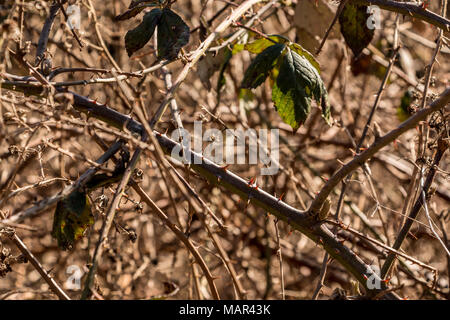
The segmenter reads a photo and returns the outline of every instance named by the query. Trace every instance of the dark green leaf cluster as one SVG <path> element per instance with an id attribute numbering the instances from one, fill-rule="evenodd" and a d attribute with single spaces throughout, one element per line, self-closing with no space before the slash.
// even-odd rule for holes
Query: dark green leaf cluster
<path id="1" fill-rule="evenodd" d="M 260 39 L 245 45 L 240 45 L 232 51 L 237 52 L 244 49 L 258 54 L 247 69 L 242 82 L 241 87 L 245 89 L 252 89 L 257 87 L 263 83 L 270 74 L 274 80 L 272 88 L 272 100 L 283 121 L 296 130 L 305 122 L 310 112 L 312 98 L 321 105 L 323 118 L 329 123 L 330 121 L 330 107 L 328 101 L 327 92 L 319 73 L 319 67 L 317 62 L 310 53 L 297 44 L 290 43 L 282 39 L 278 42 L 273 39 L 279 39 L 272 35 L 269 39 Z"/>
<path id="2" fill-rule="evenodd" d="M 91 209 L 91 204 L 85 191 L 75 190 L 67 196 L 57 203 L 56 211 L 55 211 L 53 224 L 52 235 L 58 242 L 58 246 L 64 250 L 71 249 L 75 241 L 82 237 L 87 228 L 94 223 L 94 218 Z"/>
<path id="3" fill-rule="evenodd" d="M 190 29 L 181 17 L 168 8 L 156 8 L 145 14 L 141 23 L 136 28 L 129 30 L 125 36 L 125 46 L 129 56 L 146 45 L 153 35 L 157 26 L 158 30 L 157 40 L 158 46 L 157 50 L 159 59 L 172 60 L 176 59 L 181 48 L 189 42 L 190 34 Z M 138 0 L 132 2 L 128 10 L 115 18 L 118 20 L 126 20 L 135 16 L 147 7 L 153 7 L 158 5 L 160 1 L 144 1 Z"/>
<path id="4" fill-rule="evenodd" d="M 347 3 L 344 7 L 342 12 L 339 17 L 339 21 L 341 28 L 341 32 L 347 44 L 350 48 L 355 56 L 358 57 L 364 48 L 366 48 L 373 38 L 374 34 L 374 29 L 368 29 L 367 22 L 371 15 L 367 11 L 367 6 L 351 3 Z"/>
<path id="5" fill-rule="evenodd" d="M 129 161 L 129 151 L 123 150 L 119 161 L 116 165 L 114 172 L 111 174 L 102 173 L 93 175 L 88 182 L 87 180 L 85 185 L 73 191 L 58 202 L 55 210 L 53 223 L 52 236 L 57 239 L 59 247 L 64 250 L 70 250 L 77 239 L 82 238 L 87 228 L 94 223 L 94 217 L 91 210 L 91 205 L 89 200 L 88 193 L 96 189 L 108 186 L 121 180 L 126 167 Z"/>

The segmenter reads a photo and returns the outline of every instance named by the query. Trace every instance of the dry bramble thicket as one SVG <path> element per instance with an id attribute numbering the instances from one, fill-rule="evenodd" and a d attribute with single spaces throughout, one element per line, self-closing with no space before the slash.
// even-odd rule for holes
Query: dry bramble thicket
<path id="1" fill-rule="evenodd" d="M 449 122 L 450 28 L 448 0 L 401 2 L 393 0 L 191 0 L 128 0 L 108 1 L 86 0 L 1 0 L 0 5 L 0 299 L 414 299 L 448 299 L 450 264 L 449 241 Z M 240 164 L 214 163 L 186 148 L 177 158 L 170 151 L 180 142 L 170 139 L 172 132 L 184 129 L 192 134 L 195 121 L 201 121 L 202 129 L 279 129 L 279 148 L 264 148 L 279 169 L 274 175 L 261 175 L 264 164 Z M 204 137 L 203 149 L 210 147 L 217 137 Z M 200 161 L 186 165 L 179 156 Z M 369 4 L 379 7 L 366 12 Z"/>

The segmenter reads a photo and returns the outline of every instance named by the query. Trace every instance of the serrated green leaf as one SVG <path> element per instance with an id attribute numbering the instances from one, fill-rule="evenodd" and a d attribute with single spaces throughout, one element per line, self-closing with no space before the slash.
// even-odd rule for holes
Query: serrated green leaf
<path id="1" fill-rule="evenodd" d="M 158 27 L 158 58 L 161 59 L 171 60 L 176 59 L 180 50 L 184 46 L 189 42 L 190 32 L 189 28 L 182 18 L 168 8 L 164 8 Z"/>
<path id="2" fill-rule="evenodd" d="M 278 59 L 286 47 L 284 44 L 276 44 L 267 48 L 259 54 L 255 58 L 247 69 L 245 73 L 244 78 L 240 87 L 249 89 L 251 88 L 255 88 L 264 82 L 267 77 L 275 65 Z"/>
<path id="3" fill-rule="evenodd" d="M 88 197 L 86 193 L 80 190 L 76 190 L 58 202 L 54 216 L 52 235 L 58 242 L 58 246 L 64 250 L 71 249 L 75 241 L 82 237 L 87 228 L 94 223 L 94 218 L 91 209 L 91 205 Z"/>
<path id="4" fill-rule="evenodd" d="M 245 44 L 244 44 L 238 43 L 240 44 L 234 44 L 232 47 L 232 53 L 233 55 L 238 53 L 244 50 L 245 48 Z"/>
<path id="5" fill-rule="evenodd" d="M 329 120 L 329 107 L 327 99 L 327 93 L 323 83 L 317 71 L 306 58 L 296 53 L 295 51 L 288 49 L 283 59 L 278 75 L 272 90 L 272 99 L 277 110 L 284 122 L 290 125 L 296 131 L 306 120 L 310 112 L 310 105 L 313 97 L 321 105 L 324 118 Z"/>
<path id="6" fill-rule="evenodd" d="M 152 36 L 154 32 L 156 27 L 160 20 L 162 15 L 162 11 L 157 8 L 145 14 L 142 21 L 135 29 L 129 30 L 125 36 L 125 45 L 127 52 L 128 56 L 131 56 L 135 52 L 145 46 Z"/>
<path id="7" fill-rule="evenodd" d="M 266 38 L 261 38 L 257 40 L 251 42 L 244 45 L 244 49 L 252 53 L 257 54 L 261 53 L 263 51 L 269 47 L 274 45 L 278 43 L 279 38 L 276 36 L 270 36 L 268 37 L 274 41 L 272 41 Z"/>
<path id="8" fill-rule="evenodd" d="M 281 88 L 276 81 L 272 89 L 272 101 L 273 101 L 277 111 L 281 117 L 284 122 L 292 127 L 295 132 L 306 120 L 310 112 L 311 99 L 306 97 L 306 94 L 302 93 L 293 87 L 289 88 Z"/>
<path id="9" fill-rule="evenodd" d="M 367 22 L 370 16 L 367 12 L 367 6 L 351 3 L 347 3 L 344 7 L 342 12 L 339 17 L 339 21 L 341 28 L 341 32 L 347 44 L 351 49 L 355 56 L 359 56 L 363 49 L 366 48 L 373 38 L 374 34 L 374 29 L 369 29 L 367 26 Z"/>
<path id="10" fill-rule="evenodd" d="M 289 47 L 294 51 L 301 56 L 305 57 L 317 71 L 320 75 L 320 66 L 318 62 L 310 52 L 305 49 L 300 45 L 296 43 L 292 43 Z"/>
<path id="11" fill-rule="evenodd" d="M 234 44 L 232 48 L 232 53 L 233 55 L 245 50 L 249 51 L 251 53 L 258 54 L 265 50 L 265 49 L 278 43 L 282 43 L 286 42 L 285 40 L 275 35 L 272 35 L 268 37 L 274 41 L 272 41 L 266 38 L 261 38 L 245 44 L 242 43 Z"/>

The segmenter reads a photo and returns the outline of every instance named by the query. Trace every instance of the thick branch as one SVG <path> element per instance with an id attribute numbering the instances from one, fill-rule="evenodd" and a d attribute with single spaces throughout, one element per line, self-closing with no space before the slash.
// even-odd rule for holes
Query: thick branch
<path id="1" fill-rule="evenodd" d="M 435 13 L 425 9 L 421 7 L 420 3 L 416 2 L 399 2 L 391 0 L 352 0 L 353 2 L 362 4 L 370 6 L 371 5 L 375 5 L 383 9 L 403 14 L 404 15 L 409 16 L 420 19 L 429 23 L 445 31 L 450 32 L 450 20 L 447 19 Z"/>
<path id="2" fill-rule="evenodd" d="M 47 45 L 50 32 L 54 21 L 59 11 L 61 5 L 67 2 L 67 0 L 61 0 L 59 4 L 56 0 L 53 2 L 50 8 L 50 14 L 47 18 L 44 24 L 42 31 L 41 31 L 36 53 L 36 64 L 40 62 L 44 56 Z"/>

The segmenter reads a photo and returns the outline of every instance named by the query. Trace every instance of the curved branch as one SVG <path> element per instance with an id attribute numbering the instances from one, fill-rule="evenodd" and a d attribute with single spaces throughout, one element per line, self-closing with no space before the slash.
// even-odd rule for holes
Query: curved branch
<path id="1" fill-rule="evenodd" d="M 375 5 L 383 9 L 390 11 L 395 12 L 425 21 L 445 31 L 450 32 L 450 20 L 447 19 L 431 11 L 422 8 L 420 4 L 416 2 L 399 2 L 391 0 L 353 0 L 353 2 L 362 4 L 370 6 L 371 5 Z"/>
<path id="2" fill-rule="evenodd" d="M 67 0 L 62 0 L 59 2 L 54 0 L 50 8 L 50 14 L 46 19 L 42 31 L 41 31 L 36 53 L 36 62 L 35 60 L 36 65 L 41 61 L 44 56 L 48 41 L 49 35 L 55 19 L 60 9 L 61 5 L 67 2 Z"/>

